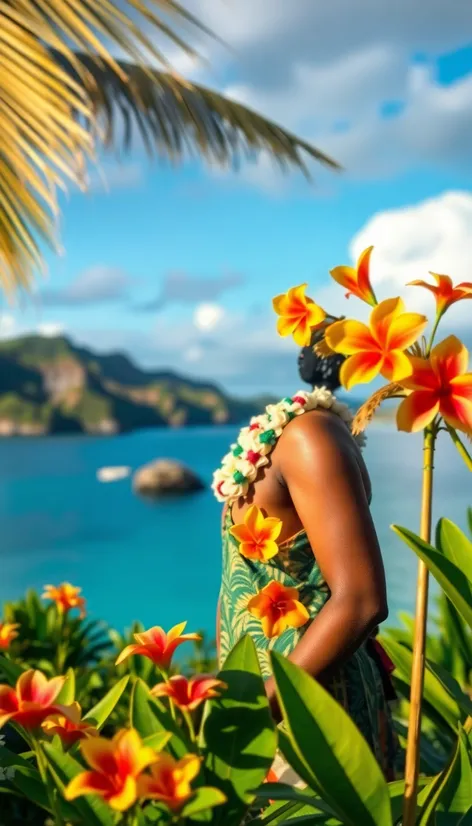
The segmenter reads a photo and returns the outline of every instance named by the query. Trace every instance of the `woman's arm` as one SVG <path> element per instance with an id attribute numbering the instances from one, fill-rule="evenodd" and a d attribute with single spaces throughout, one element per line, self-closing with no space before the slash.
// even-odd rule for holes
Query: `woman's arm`
<path id="1" fill-rule="evenodd" d="M 295 421 L 281 437 L 277 460 L 278 469 L 288 487 L 293 504 L 306 531 L 318 563 L 332 595 L 291 654 L 290 659 L 322 682 L 326 681 L 335 668 L 351 655 L 387 615 L 386 584 L 381 554 L 369 507 L 355 446 L 344 424 L 330 413 L 306 414 Z M 269 696 L 274 694 L 273 679 L 267 685 Z"/>

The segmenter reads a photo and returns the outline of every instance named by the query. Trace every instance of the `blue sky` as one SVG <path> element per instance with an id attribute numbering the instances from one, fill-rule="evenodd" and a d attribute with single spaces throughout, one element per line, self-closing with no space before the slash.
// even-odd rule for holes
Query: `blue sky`
<path id="1" fill-rule="evenodd" d="M 148 163 L 138 149 L 119 163 L 110 156 L 102 158 L 102 169 L 110 190 L 106 193 L 96 171 L 92 171 L 89 195 L 73 193 L 63 202 L 62 241 L 66 253 L 60 259 L 47 254 L 49 274 L 29 307 L 5 310 L 0 329 L 3 336 L 37 329 L 48 335 L 60 329 L 79 342 L 103 351 L 124 349 L 141 364 L 214 379 L 236 394 L 296 389 L 296 346 L 276 337 L 270 297 L 297 283 L 309 281 L 311 293 L 333 311 L 339 308 L 343 292 L 329 282 L 329 268 L 351 261 L 364 245 L 374 244 L 373 271 L 381 295 L 404 294 L 403 283 L 436 268 L 460 280 L 472 280 L 472 18 L 463 0 L 431 0 L 426 9 L 423 0 L 400 0 L 395 4 L 358 0 L 355 16 L 348 0 L 332 0 L 328 7 L 308 0 L 272 1 L 269 20 L 265 0 L 196 0 L 191 7 L 234 49 L 230 52 L 208 40 L 197 43 L 211 66 L 193 65 L 184 55 L 170 54 L 177 68 L 195 80 L 220 89 L 287 126 L 340 161 L 346 170 L 338 175 L 313 165 L 313 183 L 306 183 L 297 172 L 283 178 L 264 156 L 237 174 L 207 168 L 193 161 L 175 169 Z M 429 310 L 428 297 L 409 290 L 409 304 Z M 466 331 L 469 304 L 451 320 Z M 348 310 L 357 314 L 362 308 L 353 301 Z"/>

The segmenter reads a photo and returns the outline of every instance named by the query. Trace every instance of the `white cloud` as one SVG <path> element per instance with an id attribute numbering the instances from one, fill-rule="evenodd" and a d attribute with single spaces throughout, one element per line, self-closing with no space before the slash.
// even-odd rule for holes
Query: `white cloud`
<path id="1" fill-rule="evenodd" d="M 64 325 L 60 322 L 44 322 L 39 324 L 37 330 L 40 335 L 44 337 L 51 338 L 57 337 L 63 335 L 65 329 Z"/>
<path id="2" fill-rule="evenodd" d="M 471 169 L 472 145 L 469 139 L 472 126 L 472 77 L 461 79 L 446 86 L 439 85 L 436 75 L 436 58 L 472 42 L 472 16 L 465 0 L 449 0 L 446 14 L 443 0 L 430 0 L 427 5 L 418 0 L 398 0 L 394 3 L 379 3 L 374 0 L 357 0 L 354 13 L 351 0 L 332 0 L 328 3 L 316 3 L 311 0 L 271 0 L 269 15 L 265 0 L 187 0 L 190 9 L 231 47 L 225 49 L 210 41 L 209 56 L 214 71 L 203 79 L 224 88 L 225 92 L 297 132 L 344 165 L 347 175 L 361 178 L 391 175 L 414 167 L 435 164 L 444 168 Z M 243 166 L 238 180 L 244 184 L 276 191 L 287 185 L 263 156 L 258 166 Z M 413 63 L 414 55 L 425 54 L 428 62 L 426 72 Z M 398 111 L 383 118 L 384 107 L 393 105 Z"/>
<path id="3" fill-rule="evenodd" d="M 9 314 L 5 314 L 1 313 L 0 316 L 0 339 L 6 339 L 10 338 L 15 335 L 17 324 L 15 317 Z"/>
<path id="4" fill-rule="evenodd" d="M 96 265 L 82 272 L 64 288 L 55 288 L 43 289 L 40 294 L 40 301 L 45 306 L 82 306 L 117 300 L 124 300 L 127 296 L 127 289 L 132 280 L 127 273 L 118 268 L 104 265 Z"/>
<path id="5" fill-rule="evenodd" d="M 194 324 L 199 330 L 206 331 L 212 330 L 219 325 L 225 315 L 223 307 L 221 305 L 208 303 L 202 303 L 196 307 L 193 318 Z"/>
<path id="6" fill-rule="evenodd" d="M 401 295 L 406 301 L 408 309 L 424 312 L 431 318 L 434 312 L 433 298 L 429 292 L 420 288 L 404 286 L 411 280 L 426 280 L 433 284 L 429 271 L 450 275 L 454 282 L 467 281 L 472 282 L 472 194 L 465 192 L 446 192 L 441 195 L 404 208 L 385 211 L 373 215 L 354 237 L 350 245 L 351 261 L 332 263 L 354 263 L 362 250 L 369 246 L 374 245 L 371 261 L 371 278 L 379 300 L 394 295 Z M 343 298 L 343 291 L 334 283 L 317 292 L 316 299 L 331 312 L 365 318 L 369 311 L 365 305 L 353 298 L 346 302 Z M 449 311 L 443 322 L 443 328 L 447 333 L 456 329 L 467 336 L 471 328 L 472 310 L 472 301 L 465 300 L 454 305 Z"/>

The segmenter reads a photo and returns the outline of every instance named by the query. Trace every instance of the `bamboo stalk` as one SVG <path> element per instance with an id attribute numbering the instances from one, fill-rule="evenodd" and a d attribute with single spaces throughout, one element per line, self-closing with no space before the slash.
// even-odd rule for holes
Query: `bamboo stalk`
<path id="1" fill-rule="evenodd" d="M 427 627 L 429 575 L 426 565 L 420 560 L 418 569 L 415 623 L 408 730 L 405 769 L 405 791 L 402 826 L 414 826 L 416 819 L 417 790 L 419 767 L 419 751 L 421 728 L 421 711 L 424 680 L 426 632 Z M 420 534 L 422 539 L 429 543 L 431 536 L 434 454 L 436 431 L 433 424 L 424 431 L 422 492 Z"/>

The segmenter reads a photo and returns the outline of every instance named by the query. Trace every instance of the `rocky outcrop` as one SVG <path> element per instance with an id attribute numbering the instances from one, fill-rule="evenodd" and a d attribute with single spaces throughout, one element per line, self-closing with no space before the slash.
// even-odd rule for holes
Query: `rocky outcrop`
<path id="1" fill-rule="evenodd" d="M 167 494 L 183 494 L 203 490 L 205 485 L 192 470 L 179 462 L 167 459 L 160 459 L 147 464 L 136 471 L 133 478 L 133 488 L 135 492 L 144 496 L 155 498 Z"/>

